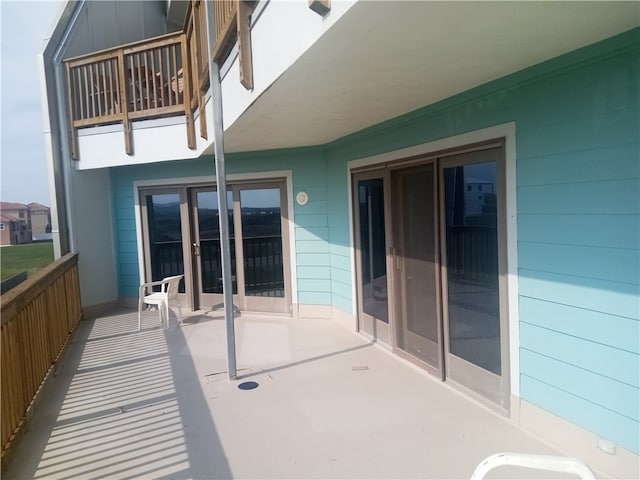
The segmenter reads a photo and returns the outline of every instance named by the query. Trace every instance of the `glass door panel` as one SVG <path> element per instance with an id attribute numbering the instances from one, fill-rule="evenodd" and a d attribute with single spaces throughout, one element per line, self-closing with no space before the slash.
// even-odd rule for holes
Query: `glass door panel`
<path id="1" fill-rule="evenodd" d="M 247 310 L 282 312 L 288 312 L 290 308 L 286 299 L 287 282 L 285 278 L 285 250 L 283 244 L 283 187 L 273 187 L 264 185 L 253 188 L 239 188 L 240 219 L 242 239 L 244 302 Z"/>
<path id="2" fill-rule="evenodd" d="M 389 332 L 388 284 L 387 273 L 385 199 L 384 178 L 380 172 L 370 172 L 353 176 L 356 195 L 356 258 L 358 269 L 358 289 L 359 328 L 374 338 L 385 343 L 390 343 Z"/>
<path id="3" fill-rule="evenodd" d="M 194 190 L 194 209 L 196 217 L 196 229 L 192 252 L 196 258 L 201 301 L 205 307 L 209 307 L 211 302 L 216 303 L 222 302 L 222 276 L 219 222 L 218 192 L 214 190 Z M 235 252 L 235 240 L 233 214 L 233 192 L 227 192 L 230 244 L 232 275 L 233 295 L 237 294 L 237 286 Z"/>
<path id="4" fill-rule="evenodd" d="M 443 317 L 447 342 L 445 351 L 448 379 L 472 389 L 496 403 L 506 405 L 506 398 L 503 367 L 507 346 L 504 336 L 506 321 L 503 308 L 505 291 L 501 277 L 500 234 L 504 225 L 502 201 L 503 181 L 501 176 L 503 152 L 501 147 L 447 157 L 441 164 L 442 195 L 441 200 L 441 212 L 443 299 Z"/>
<path id="5" fill-rule="evenodd" d="M 501 371 L 500 346 L 500 326 L 498 292 L 498 262 L 496 202 L 496 162 L 444 168 L 445 206 L 445 227 L 447 258 L 447 278 L 449 334 L 449 349 L 451 353 L 498 375 Z"/>
<path id="6" fill-rule="evenodd" d="M 159 193 L 143 192 L 143 206 L 146 216 L 146 227 L 148 239 L 148 247 L 146 252 L 148 273 L 147 281 L 158 281 L 168 276 L 184 274 L 184 259 L 181 210 L 181 199 L 179 193 Z M 185 293 L 184 278 L 180 284 L 180 292 Z"/>
<path id="7" fill-rule="evenodd" d="M 243 236 L 244 271 L 245 295 L 251 296 L 274 297 L 284 297 L 284 282 L 282 244 L 280 196 L 280 189 L 240 190 L 241 221 Z"/>
<path id="8" fill-rule="evenodd" d="M 398 327 L 398 347 L 407 353 L 425 363 L 432 369 L 441 370 L 441 355 L 438 288 L 437 230 L 435 214 L 435 175 L 433 162 L 424 165 L 406 168 L 392 172 L 393 185 L 395 193 L 394 212 L 394 233 L 397 281 L 399 296 L 397 300 L 398 317 L 400 321 Z"/>

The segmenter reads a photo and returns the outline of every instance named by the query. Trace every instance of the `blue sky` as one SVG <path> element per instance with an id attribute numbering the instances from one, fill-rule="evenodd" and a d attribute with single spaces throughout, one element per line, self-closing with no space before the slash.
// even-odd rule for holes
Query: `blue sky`
<path id="1" fill-rule="evenodd" d="M 12 202 L 29 203 L 33 201 L 49 205 L 48 177 L 43 133 L 43 123 L 41 109 L 40 74 L 37 67 L 36 57 L 43 47 L 45 38 L 49 33 L 55 19 L 64 1 L 57 0 L 43 1 L 18 1 L 0 0 L 0 55 L 1 59 L 0 82 L 1 135 L 0 148 L 0 200 Z"/>

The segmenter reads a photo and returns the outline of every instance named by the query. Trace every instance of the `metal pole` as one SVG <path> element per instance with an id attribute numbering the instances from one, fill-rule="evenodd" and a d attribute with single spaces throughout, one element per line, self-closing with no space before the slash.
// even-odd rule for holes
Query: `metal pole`
<path id="1" fill-rule="evenodd" d="M 219 66 L 213 60 L 212 54 L 215 41 L 213 1 L 204 1 L 206 12 L 206 19 L 208 46 L 208 60 L 211 91 L 211 99 L 213 107 L 214 149 L 215 157 L 215 166 L 219 212 L 219 219 L 223 288 L 224 312 L 226 328 L 227 346 L 228 380 L 233 380 L 237 377 L 236 364 L 234 313 L 232 291 L 231 262 L 229 236 L 229 217 L 228 213 L 226 179 L 224 148 L 223 113 Z"/>

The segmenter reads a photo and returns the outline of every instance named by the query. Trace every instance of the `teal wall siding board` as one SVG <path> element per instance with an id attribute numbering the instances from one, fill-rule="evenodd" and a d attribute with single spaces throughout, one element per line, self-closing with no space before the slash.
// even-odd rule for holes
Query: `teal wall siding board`
<path id="1" fill-rule="evenodd" d="M 521 322 L 520 330 L 521 336 L 521 348 L 564 362 L 636 388 L 640 387 L 640 358 L 638 354 L 581 338 L 568 335 L 549 329 Z M 535 370 L 531 371 L 522 370 L 523 373 L 535 378 L 546 378 L 549 372 Z"/>
<path id="2" fill-rule="evenodd" d="M 545 371 L 544 383 L 554 387 L 574 394 L 604 408 L 611 410 L 636 422 L 640 421 L 640 399 L 638 389 L 630 385 L 590 371 L 523 348 L 520 359 L 522 372 Z"/>
<path id="3" fill-rule="evenodd" d="M 634 285 L 640 284 L 637 267 L 640 263 L 640 251 L 632 249 L 609 248 L 534 242 L 519 242 L 518 249 L 518 259 L 520 268 L 542 271 L 552 273 L 566 274 L 606 281 L 628 283 Z M 589 261 L 585 262 L 586 257 Z"/>
<path id="4" fill-rule="evenodd" d="M 519 273 L 519 281 L 520 295 L 562 304 L 579 306 L 586 309 L 622 316 L 638 320 L 640 316 L 638 300 L 640 296 L 640 287 L 636 285 L 599 280 L 591 278 L 572 276 L 525 269 L 520 268 Z"/>
<path id="5" fill-rule="evenodd" d="M 581 338 L 640 355 L 640 321 L 634 319 L 557 303 L 529 297 L 521 296 L 519 304 L 520 308 L 520 321 L 528 324 L 537 326 L 575 337 Z"/>
<path id="6" fill-rule="evenodd" d="M 558 214 L 554 215 L 538 214 L 522 214 L 518 213 L 518 241 L 524 241 L 581 246 L 628 249 L 637 250 L 640 243 L 640 215 L 626 215 Z"/>
<path id="7" fill-rule="evenodd" d="M 622 180 L 640 177 L 640 149 L 637 143 L 623 144 L 590 150 L 583 150 L 560 154 L 551 154 L 534 157 L 518 157 L 517 164 L 517 183 L 519 187 L 570 183 L 593 182 L 599 182 L 613 180 Z"/>
<path id="8" fill-rule="evenodd" d="M 553 185 L 523 186 L 518 188 L 518 208 L 519 214 L 546 214 L 551 215 L 558 214 L 637 215 L 640 211 L 640 185 L 635 177 L 627 179 L 594 182 L 588 182 Z"/>

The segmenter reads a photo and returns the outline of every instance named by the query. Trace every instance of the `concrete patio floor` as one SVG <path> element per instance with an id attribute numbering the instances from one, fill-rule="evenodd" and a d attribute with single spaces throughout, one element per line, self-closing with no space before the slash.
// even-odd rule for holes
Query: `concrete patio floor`
<path id="1" fill-rule="evenodd" d="M 2 476 L 6 479 L 100 478 L 468 478 L 484 457 L 502 451 L 558 455 L 554 450 L 430 376 L 330 320 L 294 319 L 244 314 L 236 319 L 239 381 L 227 381 L 224 324 L 222 312 L 193 312 L 180 327 L 173 317 L 169 331 L 160 328 L 156 311 L 144 312 L 142 332 L 137 331 L 136 312 L 124 311 L 82 322 L 55 376 Z M 510 468 L 496 469 L 491 478 L 507 478 L 516 475 Z M 520 469 L 517 478 L 541 478 L 545 474 Z M 251 380 L 260 385 L 252 390 L 239 390 L 238 383 Z"/>

